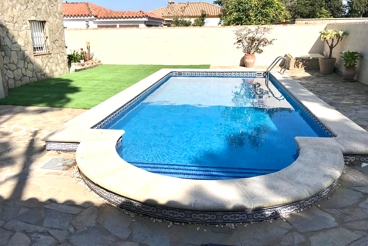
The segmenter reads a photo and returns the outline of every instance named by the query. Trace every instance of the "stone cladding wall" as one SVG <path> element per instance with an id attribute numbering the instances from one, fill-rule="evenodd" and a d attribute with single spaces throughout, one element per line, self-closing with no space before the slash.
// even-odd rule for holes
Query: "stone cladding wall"
<path id="1" fill-rule="evenodd" d="M 6 95 L 8 89 L 20 86 L 28 83 L 63 74 L 67 72 L 67 62 L 64 33 L 62 11 L 62 0 L 1 0 L 0 9 L 0 67 L 4 90 Z M 30 20 L 39 21 L 45 21 L 46 48 L 47 52 L 40 54 L 34 54 L 31 35 Z"/>

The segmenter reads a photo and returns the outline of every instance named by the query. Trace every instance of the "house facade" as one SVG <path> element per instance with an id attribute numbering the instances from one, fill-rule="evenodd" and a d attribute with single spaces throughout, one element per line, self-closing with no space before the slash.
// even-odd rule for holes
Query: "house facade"
<path id="1" fill-rule="evenodd" d="M 26 5 L 24 1 L 2 0 L 0 7 L 0 98 L 6 96 L 9 88 L 17 87 L 28 83 L 63 74 L 67 72 L 67 59 L 65 45 L 64 31 L 62 17 L 62 0 L 28 0 Z"/>
<path id="2" fill-rule="evenodd" d="M 143 11 L 116 11 L 112 10 L 87 2 L 74 2 L 70 3 L 63 3 L 62 10 L 63 8 L 63 12 L 64 28 L 118 28 L 141 27 L 157 27 L 161 26 L 164 21 L 162 17 L 152 13 Z"/>
<path id="3" fill-rule="evenodd" d="M 162 16 L 165 20 L 165 25 L 169 27 L 174 18 L 179 18 L 189 20 L 193 23 L 195 19 L 201 16 L 201 11 L 205 11 L 207 15 L 205 23 L 205 26 L 220 26 L 220 20 L 219 16 L 221 12 L 221 7 L 205 2 L 180 2 L 176 3 L 172 0 L 170 0 L 167 6 L 151 11 L 154 14 Z"/>

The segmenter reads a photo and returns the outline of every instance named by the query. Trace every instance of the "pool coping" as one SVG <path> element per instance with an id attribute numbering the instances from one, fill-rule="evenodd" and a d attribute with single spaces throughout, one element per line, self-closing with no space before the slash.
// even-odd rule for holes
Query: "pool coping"
<path id="1" fill-rule="evenodd" d="M 162 69 L 65 124 L 60 128 L 44 138 L 47 143 L 52 145 L 56 148 L 68 145 L 76 147 L 80 143 L 77 150 L 77 163 L 80 170 L 86 177 L 87 184 L 104 189 L 113 195 L 128 198 L 132 201 L 147 206 L 151 206 L 151 210 L 157 207 L 176 209 L 183 211 L 233 213 L 240 212 L 244 215 L 252 211 L 251 220 L 260 211 L 264 214 L 280 214 L 280 208 L 287 206 L 292 206 L 296 203 L 311 205 L 310 198 L 315 202 L 323 197 L 334 187 L 344 168 L 344 155 L 368 155 L 368 133 L 346 117 L 289 77 L 272 71 L 273 76 L 329 130 L 337 137 L 331 138 L 317 138 L 295 137 L 300 154 L 298 159 L 288 167 L 278 172 L 266 175 L 249 178 L 229 180 L 189 180 L 170 177 L 151 173 L 136 167 L 124 161 L 116 152 L 116 143 L 123 138 L 124 130 L 112 130 L 90 129 L 97 123 L 115 111 L 116 107 L 120 107 L 134 98 L 145 88 L 152 86 L 155 82 L 172 72 L 182 71 L 215 72 L 245 72 L 236 70 L 222 69 L 211 70 L 205 69 Z M 242 221 L 249 221 L 247 214 Z M 296 209 L 285 209 L 292 212 Z M 265 71 L 255 69 L 251 71 Z M 205 222 L 212 222 L 208 218 Z"/>

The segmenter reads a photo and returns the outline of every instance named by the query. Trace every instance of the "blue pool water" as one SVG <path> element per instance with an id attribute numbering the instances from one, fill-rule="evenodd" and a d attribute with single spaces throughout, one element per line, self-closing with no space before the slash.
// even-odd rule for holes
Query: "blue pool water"
<path id="1" fill-rule="evenodd" d="M 108 124 L 104 128 L 125 130 L 121 146 L 117 149 L 121 157 L 128 162 L 136 166 L 151 172 L 182 178 L 195 179 L 229 179 L 249 177 L 267 174 L 281 170 L 294 162 L 298 156 L 297 146 L 294 140 L 295 136 L 328 137 L 327 133 L 320 128 L 295 102 L 288 102 L 288 96 L 282 94 L 271 82 L 266 85 L 264 78 L 226 78 L 212 77 L 208 78 L 198 77 L 171 77 L 152 93 L 145 97 L 130 110 Z"/>

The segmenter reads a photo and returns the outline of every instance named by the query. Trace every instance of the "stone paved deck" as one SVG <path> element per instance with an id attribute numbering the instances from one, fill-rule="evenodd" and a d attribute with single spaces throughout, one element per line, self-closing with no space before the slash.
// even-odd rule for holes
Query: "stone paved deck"
<path id="1" fill-rule="evenodd" d="M 341 176 L 340 185 L 328 200 L 321 201 L 317 206 L 302 212 L 275 221 L 244 225 L 176 225 L 122 212 L 107 204 L 85 188 L 73 175 L 74 154 L 46 152 L 43 147 L 42 136 L 68 120 L 84 112 L 84 110 L 28 107 L 0 106 L 0 245 L 119 245 L 133 246 L 144 245 L 205 245 L 211 243 L 217 245 L 368 245 L 368 167 L 362 168 L 359 162 L 346 168 L 346 172 Z M 343 83 L 339 75 L 322 76 L 317 73 L 309 73 L 294 70 L 287 73 L 321 98 L 364 128 L 368 130 L 368 86 L 357 83 Z"/>

